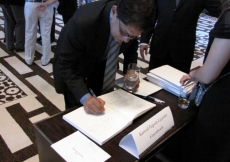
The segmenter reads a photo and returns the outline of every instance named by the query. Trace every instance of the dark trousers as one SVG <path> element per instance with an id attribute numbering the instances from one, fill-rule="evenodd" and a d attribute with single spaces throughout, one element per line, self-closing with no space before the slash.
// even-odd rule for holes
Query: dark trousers
<path id="1" fill-rule="evenodd" d="M 52 23 L 50 36 L 51 42 L 54 41 L 55 41 L 55 12 L 56 8 L 54 8 L 53 21 Z"/>
<path id="2" fill-rule="evenodd" d="M 155 68 L 165 65 L 169 65 L 183 72 L 188 73 L 190 72 L 191 62 L 174 62 L 171 58 L 170 56 L 165 57 L 167 58 L 161 59 L 154 57 L 151 56 L 150 58 L 149 67 L 149 71 Z"/>
<path id="3" fill-rule="evenodd" d="M 2 4 L 2 8 L 4 16 L 4 27 L 6 42 L 6 49 L 10 51 L 14 49 L 14 42 L 16 48 L 24 48 L 25 40 L 25 24 L 24 11 L 24 7 L 22 6 L 12 5 L 8 5 L 4 4 L 3 6 Z"/>

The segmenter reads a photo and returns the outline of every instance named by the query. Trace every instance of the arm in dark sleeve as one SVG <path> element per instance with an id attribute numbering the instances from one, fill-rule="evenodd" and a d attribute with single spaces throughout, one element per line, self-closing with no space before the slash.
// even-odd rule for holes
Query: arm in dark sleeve
<path id="1" fill-rule="evenodd" d="M 142 32 L 141 35 L 140 43 L 144 43 L 148 44 L 150 40 L 150 39 L 152 36 L 153 35 L 155 26 L 156 26 L 158 14 L 157 15 L 157 10 L 155 16 L 154 25 L 152 26 L 153 27 L 147 30 Z"/>
<path id="2" fill-rule="evenodd" d="M 124 58 L 123 65 L 123 73 L 125 74 L 127 70 L 128 64 L 133 63 L 137 63 L 138 53 L 137 54 L 138 46 L 138 42 L 135 38 L 135 40 L 132 40 L 132 43 L 131 41 L 127 49 L 123 51 Z"/>
<path id="3" fill-rule="evenodd" d="M 144 43 L 149 44 L 150 38 L 151 38 L 154 31 L 154 27 L 150 29 L 141 33 L 141 36 L 140 43 Z"/>
<path id="4" fill-rule="evenodd" d="M 205 10 L 209 12 L 207 14 L 214 17 L 218 17 L 220 15 L 221 11 L 221 4 L 220 0 L 207 0 L 205 4 Z"/>
<path id="5" fill-rule="evenodd" d="M 82 98 L 88 91 L 84 78 L 85 73 L 81 71 L 81 67 L 83 61 L 84 63 L 84 58 L 86 54 L 86 41 L 82 34 L 83 32 L 76 20 L 71 19 L 68 23 L 62 30 L 57 46 L 57 53 L 59 53 L 58 61 L 59 71 L 60 76 L 62 80 L 66 85 L 68 89 L 72 92 L 78 102 Z"/>

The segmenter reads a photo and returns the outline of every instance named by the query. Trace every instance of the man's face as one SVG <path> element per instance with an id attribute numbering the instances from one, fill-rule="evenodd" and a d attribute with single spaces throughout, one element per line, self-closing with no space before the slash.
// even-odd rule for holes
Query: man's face
<path id="1" fill-rule="evenodd" d="M 128 42 L 132 39 L 134 39 L 141 34 L 141 31 L 136 29 L 134 26 L 130 25 L 126 25 L 121 21 L 117 18 L 117 13 L 116 8 L 118 7 L 114 5 L 112 8 L 112 18 L 110 22 L 110 27 L 112 36 L 114 37 L 115 41 L 120 43 L 123 42 Z"/>

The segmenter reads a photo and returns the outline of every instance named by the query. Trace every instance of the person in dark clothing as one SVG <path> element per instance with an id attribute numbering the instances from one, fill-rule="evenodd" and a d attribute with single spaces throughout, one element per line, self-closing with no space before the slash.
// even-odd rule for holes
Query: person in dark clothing
<path id="1" fill-rule="evenodd" d="M 71 17 L 72 17 L 77 8 L 77 1 L 75 0 L 59 0 L 59 4 L 57 9 L 58 13 L 62 15 L 63 21 L 65 25 Z"/>
<path id="2" fill-rule="evenodd" d="M 168 147 L 164 149 L 163 154 L 164 154 L 174 161 L 180 162 L 230 162 L 230 156 L 229 152 L 230 148 L 230 110 L 229 108 L 230 102 L 229 98 L 230 94 L 230 27 L 230 0 L 223 0 L 223 8 L 225 8 L 223 12 L 214 26 L 209 35 L 209 41 L 206 52 L 203 66 L 196 70 L 192 71 L 187 75 L 182 76 L 180 81 L 183 85 L 187 80 L 195 80 L 206 85 L 206 87 L 209 87 L 200 103 L 197 117 L 193 125 L 187 129 L 183 136 L 173 141 Z"/>
<path id="3" fill-rule="evenodd" d="M 19 52 L 20 52 L 24 51 L 25 37 L 25 24 L 24 11 L 24 7 L 25 1 L 23 0 L 8 0 L 4 2 L 2 2 L 2 8 L 4 15 L 5 20 L 4 25 L 5 36 L 6 42 L 5 42 L 7 50 L 10 51 L 16 50 L 14 51 Z"/>
<path id="4" fill-rule="evenodd" d="M 123 52 L 124 56 L 124 67 L 123 72 L 125 72 L 129 63 L 133 63 L 137 62 L 137 56 L 138 43 L 136 37 L 140 35 L 142 31 L 149 29 L 153 24 L 153 19 L 155 12 L 155 6 L 152 0 L 103 0 L 81 6 L 63 28 L 59 37 L 53 63 L 54 82 L 57 93 L 64 94 L 66 108 L 70 108 L 83 105 L 86 112 L 91 113 L 102 113 L 104 110 L 104 101 L 98 98 L 91 96 L 88 88 L 90 88 L 98 95 L 104 94 L 110 92 L 114 89 L 115 78 L 118 61 L 118 55 Z M 115 73 L 107 75 L 106 71 L 113 71 Z M 136 85 L 137 89 L 139 85 L 139 79 Z M 111 57 L 107 56 L 111 53 Z M 111 68 L 110 65 L 114 65 Z"/>
<path id="5" fill-rule="evenodd" d="M 221 6 L 220 0 L 155 0 L 157 8 L 156 21 L 155 25 L 148 32 L 144 32 L 141 36 L 141 40 L 140 51 L 142 57 L 144 58 L 144 54 L 148 54 L 148 44 L 151 38 L 149 54 L 150 54 L 149 70 L 167 64 L 186 73 L 190 72 L 190 67 L 193 59 L 195 46 L 196 36 L 196 28 L 198 19 L 201 12 L 205 9 L 211 14 L 218 17 L 221 11 L 220 4 Z"/>

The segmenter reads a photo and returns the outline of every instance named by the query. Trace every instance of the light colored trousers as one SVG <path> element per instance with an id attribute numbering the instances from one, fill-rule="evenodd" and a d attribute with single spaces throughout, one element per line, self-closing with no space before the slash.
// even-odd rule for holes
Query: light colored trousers
<path id="1" fill-rule="evenodd" d="M 53 5 L 48 6 L 44 11 L 40 12 L 35 12 L 35 8 L 42 3 L 38 2 L 26 2 L 25 5 L 24 11 L 26 24 L 25 35 L 25 59 L 26 63 L 30 65 L 33 63 L 35 51 L 36 42 L 37 38 L 38 26 L 38 21 L 39 19 L 40 27 L 40 31 L 42 39 L 42 56 L 41 61 L 42 65 L 45 65 L 49 63 L 51 55 L 51 46 L 50 37 L 51 27 L 53 19 Z"/>

